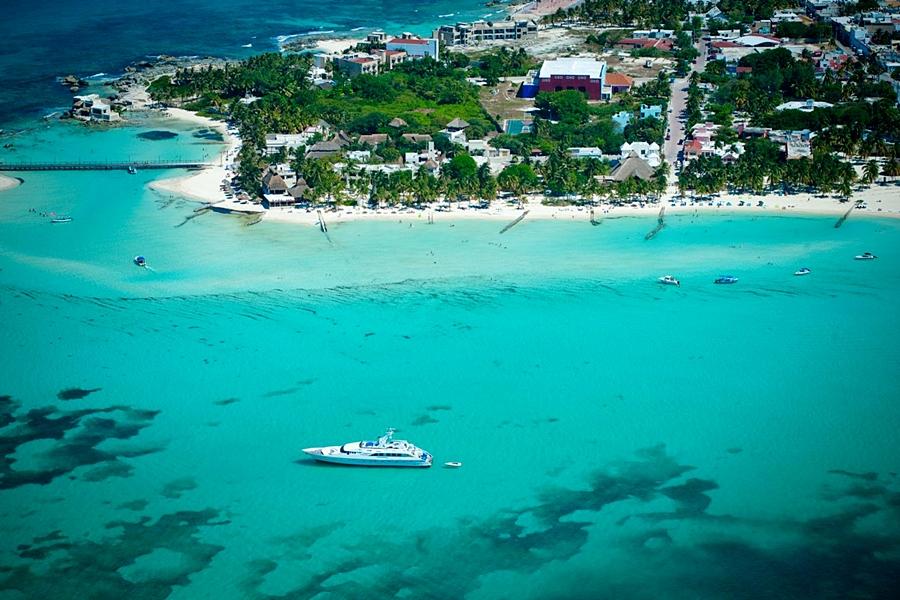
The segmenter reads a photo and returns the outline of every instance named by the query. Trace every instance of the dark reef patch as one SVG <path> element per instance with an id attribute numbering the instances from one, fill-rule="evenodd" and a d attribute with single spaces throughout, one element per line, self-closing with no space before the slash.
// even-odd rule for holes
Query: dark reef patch
<path id="1" fill-rule="evenodd" d="M 556 599 L 631 598 L 753 599 L 774 597 L 795 600 L 810 598 L 893 598 L 900 582 L 900 492 L 867 478 L 853 481 L 853 485 L 866 484 L 865 502 L 859 503 L 860 492 L 851 486 L 836 494 L 833 512 L 809 519 L 790 515 L 769 520 L 711 513 L 712 495 L 719 485 L 710 479 L 683 477 L 694 468 L 678 462 L 661 445 L 638 452 L 636 459 L 614 462 L 589 477 L 579 489 L 555 488 L 542 490 L 531 505 L 501 510 L 485 518 L 463 519 L 450 528 L 437 527 L 390 540 L 378 535 L 341 546 L 350 553 L 307 577 L 304 585 L 276 597 L 262 592 L 266 576 L 275 570 L 283 553 L 270 559 L 259 557 L 252 562 L 246 595 L 265 598 L 348 597 L 376 596 L 380 597 L 457 598 L 480 592 L 485 579 L 502 572 L 521 576 L 523 583 L 552 561 L 552 587 L 509 589 L 507 595 Z M 587 553 L 600 551 L 616 555 L 621 562 L 589 561 Z M 346 575 L 364 567 L 377 567 L 377 574 L 358 581 Z M 674 535 L 670 524 L 682 523 L 691 535 Z M 635 567 L 634 575 L 623 576 L 621 568 Z M 300 560 L 310 551 L 298 547 L 296 558 Z M 649 565 L 654 569 L 650 578 L 641 575 Z M 626 514 L 612 521 L 606 513 Z M 449 577 L 447 564 L 455 565 Z"/>
<path id="2" fill-rule="evenodd" d="M 172 139 L 179 136 L 179 134 L 175 132 L 164 130 L 151 130 L 136 134 L 141 139 L 151 141 L 159 141 Z"/>
<path id="3" fill-rule="evenodd" d="M 431 405 L 427 407 L 426 406 L 426 410 L 434 412 L 439 411 L 451 411 L 453 406 L 447 405 Z"/>
<path id="4" fill-rule="evenodd" d="M 262 396 L 266 397 L 274 397 L 290 395 L 300 390 L 296 386 L 294 388 L 290 388 L 275 390 L 267 392 Z"/>
<path id="5" fill-rule="evenodd" d="M 88 470 L 83 474 L 82 479 L 91 482 L 98 482 L 113 477 L 120 477 L 122 478 L 131 476 L 133 472 L 133 467 L 126 463 L 116 460 L 111 460 L 100 464 Z"/>
<path id="6" fill-rule="evenodd" d="M 130 470 L 120 459 L 140 456 L 158 451 L 158 447 L 145 447 L 134 444 L 116 444 L 114 450 L 99 448 L 106 440 L 127 440 L 135 437 L 154 420 L 158 412 L 123 406 L 112 406 L 105 408 L 64 411 L 52 406 L 32 409 L 23 413 L 15 413 L 19 405 L 12 399 L 1 408 L 10 419 L 9 426 L 0 432 L 0 490 L 13 488 L 28 484 L 46 484 L 83 466 L 100 465 L 89 477 L 127 476 Z M 19 447 L 38 440 L 54 440 L 56 444 L 39 454 L 40 467 L 27 470 L 13 469 L 14 457 Z"/>
<path id="7" fill-rule="evenodd" d="M 218 406 L 225 406 L 236 403 L 240 401 L 238 398 L 232 397 L 224 399 L 215 401 L 214 400 L 214 404 Z"/>
<path id="8" fill-rule="evenodd" d="M 34 598 L 126 598 L 161 600 L 170 596 L 176 586 L 188 586 L 192 575 L 206 569 L 224 547 L 199 540 L 203 528 L 222 525 L 215 521 L 219 514 L 218 510 L 209 509 L 194 511 L 181 511 L 161 516 L 155 522 L 147 516 L 135 521 L 115 521 L 106 524 L 106 529 L 117 534 L 98 541 L 82 540 L 53 543 L 20 551 L 20 559 L 49 561 L 35 568 L 29 563 L 0 568 L 0 591 L 13 591 L 13 597 Z M 139 565 L 139 559 L 155 551 L 163 551 L 178 557 L 177 563 L 155 571 Z M 54 573 L 49 579 L 46 573 Z"/>
<path id="9" fill-rule="evenodd" d="M 870 472 L 858 473 L 841 469 L 832 469 L 828 471 L 829 474 L 840 475 L 851 478 L 867 481 L 874 481 L 878 479 L 878 474 L 874 472 Z"/>
<path id="10" fill-rule="evenodd" d="M 161 494 L 165 497 L 173 499 L 179 498 L 186 492 L 197 488 L 196 480 L 188 477 L 184 477 L 169 482 L 164 485 Z"/>
<path id="11" fill-rule="evenodd" d="M 130 501 L 124 502 L 116 506 L 117 509 L 129 510 L 136 511 L 140 511 L 144 509 L 148 506 L 149 502 L 144 499 L 137 499 Z"/>
<path id="12" fill-rule="evenodd" d="M 203 140 L 216 142 L 220 142 L 224 141 L 224 137 L 221 132 L 213 129 L 200 129 L 202 130 L 195 131 L 192 135 L 194 138 Z"/>
<path id="13" fill-rule="evenodd" d="M 425 414 L 420 416 L 413 420 L 411 424 L 414 426 L 418 426 L 436 423 L 440 422 L 429 415 Z"/>
<path id="14" fill-rule="evenodd" d="M 87 389 L 75 388 L 68 388 L 60 391 L 57 395 L 58 398 L 65 401 L 72 400 L 82 399 L 93 393 L 100 392 L 102 388 Z"/>

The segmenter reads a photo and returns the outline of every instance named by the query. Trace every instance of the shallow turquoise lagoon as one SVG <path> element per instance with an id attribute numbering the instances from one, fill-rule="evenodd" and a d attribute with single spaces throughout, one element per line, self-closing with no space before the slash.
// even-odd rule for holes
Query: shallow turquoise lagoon
<path id="1" fill-rule="evenodd" d="M 24 185 L 0 195 L 0 383 L 0 598 L 356 598 L 366 596 L 413 598 L 729 598 L 883 597 L 895 587 L 900 566 L 899 383 L 900 222 L 853 217 L 837 230 L 830 219 L 735 215 L 673 217 L 654 240 L 644 240 L 655 219 L 608 219 L 600 224 L 527 220 L 500 236 L 501 223 L 410 220 L 334 226 L 327 238 L 318 229 L 192 212 L 198 205 L 147 190 L 151 173 L 28 174 Z M 443 461 L 462 460 L 462 469 L 382 470 L 320 466 L 302 458 L 300 448 L 374 437 L 390 426 Z M 138 143 L 133 127 L 89 136 L 98 153 L 148 144 L 150 151 L 215 152 L 217 147 L 185 126 L 177 138 Z M 40 212 L 71 213 L 73 223 L 52 226 Z M 654 279 L 668 272 L 681 278 L 681 288 L 659 287 Z M 741 277 L 734 287 L 711 284 L 723 272 Z M 152 271 L 130 264 L 138 252 L 148 256 Z M 868 263 L 851 259 L 867 249 L 881 257 Z M 808 278 L 791 275 L 801 265 L 813 269 Z"/>

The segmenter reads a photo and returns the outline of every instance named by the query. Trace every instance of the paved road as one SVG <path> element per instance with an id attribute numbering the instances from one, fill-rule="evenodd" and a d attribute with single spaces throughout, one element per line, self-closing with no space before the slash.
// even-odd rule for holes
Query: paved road
<path id="1" fill-rule="evenodd" d="M 686 136 L 683 125 L 679 118 L 680 112 L 685 109 L 690 72 L 701 72 L 705 69 L 706 59 L 705 42 L 700 38 L 695 46 L 700 54 L 695 65 L 692 65 L 687 77 L 676 79 L 672 86 L 672 96 L 670 100 L 669 107 L 667 134 L 669 138 L 665 142 L 663 152 L 665 160 L 670 166 L 670 173 L 669 177 L 670 183 L 677 181 L 676 167 L 678 166 L 678 154 L 683 145 L 678 142 Z"/>

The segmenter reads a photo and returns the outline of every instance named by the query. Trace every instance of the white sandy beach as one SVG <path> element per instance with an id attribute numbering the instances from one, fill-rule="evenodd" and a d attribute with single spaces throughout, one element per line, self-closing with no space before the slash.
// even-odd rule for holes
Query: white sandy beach
<path id="1" fill-rule="evenodd" d="M 670 206 L 671 195 L 659 203 L 640 206 L 614 206 L 601 203 L 593 208 L 595 219 L 644 216 L 657 216 L 664 205 L 667 215 L 700 214 L 731 214 L 831 216 L 838 217 L 844 215 L 854 203 L 842 203 L 834 198 L 808 194 L 782 195 L 721 194 L 712 199 L 712 207 L 708 201 Z M 430 216 L 435 221 L 451 221 L 475 219 L 505 221 L 512 221 L 522 214 L 523 210 L 528 210 L 527 219 L 556 220 L 590 220 L 592 208 L 581 206 L 550 206 L 541 204 L 537 196 L 520 208 L 514 204 L 496 201 L 487 209 L 461 209 L 454 203 L 451 210 L 393 208 L 376 210 L 353 207 L 340 207 L 336 210 L 322 211 L 327 225 L 363 220 L 374 220 L 416 223 L 427 223 Z M 853 208 L 851 219 L 862 216 L 900 218 L 900 191 L 894 184 L 876 185 L 854 194 L 853 201 L 862 200 L 866 208 Z M 319 219 L 317 211 L 303 208 L 276 208 L 265 211 L 265 220 L 296 223 L 315 226 Z M 763 207 L 756 206 L 761 199 L 764 203 Z M 742 200 L 746 206 L 738 206 Z"/>
<path id="2" fill-rule="evenodd" d="M 857 190 L 852 197 L 852 202 L 840 202 L 837 198 L 806 193 L 787 195 L 770 193 L 765 195 L 720 193 L 712 198 L 691 202 L 690 198 L 676 198 L 674 186 L 660 202 L 617 206 L 600 202 L 593 209 L 595 219 L 637 216 L 656 216 L 664 206 L 667 215 L 690 214 L 733 214 L 833 216 L 838 217 L 846 213 L 859 200 L 863 206 L 853 208 L 852 217 L 866 216 L 900 218 L 900 181 L 891 181 L 884 184 L 879 183 Z M 150 187 L 158 192 L 175 194 L 190 199 L 213 204 L 218 208 L 243 213 L 263 213 L 265 220 L 317 226 L 318 210 L 302 208 L 277 208 L 265 210 L 260 204 L 242 203 L 226 199 L 220 187 L 224 179 L 232 177 L 228 168 L 240 148 L 240 139 L 228 131 L 226 124 L 182 109 L 170 108 L 165 111 L 172 117 L 219 130 L 225 138 L 227 146 L 217 164 L 201 171 L 178 177 L 151 182 Z M 460 208 L 455 202 L 450 210 L 399 208 L 372 209 L 359 207 L 341 207 L 323 212 L 327 225 L 363 220 L 403 221 L 427 223 L 429 217 L 436 221 L 452 221 L 473 219 L 511 221 L 521 215 L 523 210 L 528 210 L 527 219 L 560 220 L 590 220 L 592 208 L 583 206 L 550 206 L 542 204 L 541 195 L 534 195 L 521 209 L 514 203 L 494 201 L 489 209 Z M 18 179 L 0 177 L 0 189 L 4 189 L 4 180 L 12 181 L 5 186 L 18 185 Z"/>
<path id="3" fill-rule="evenodd" d="M 332 54 L 342 53 L 346 50 L 354 47 L 358 44 L 366 40 L 363 38 L 337 38 L 335 39 L 324 39 L 316 41 L 314 49 L 322 51 L 323 53 Z"/>
<path id="4" fill-rule="evenodd" d="M 0 191 L 2 191 L 14 188 L 20 185 L 22 182 L 20 179 L 3 175 L 0 175 Z"/>
<path id="5" fill-rule="evenodd" d="M 227 145 L 221 156 L 216 159 L 218 164 L 194 173 L 178 177 L 151 182 L 149 187 L 159 192 L 169 192 L 196 200 L 213 203 L 223 201 L 225 196 L 219 187 L 228 174 L 227 166 L 233 161 L 240 147 L 240 139 L 228 131 L 225 123 L 201 116 L 187 110 L 176 108 L 167 108 L 166 113 L 172 117 L 184 121 L 188 121 L 220 131 L 223 135 Z"/>

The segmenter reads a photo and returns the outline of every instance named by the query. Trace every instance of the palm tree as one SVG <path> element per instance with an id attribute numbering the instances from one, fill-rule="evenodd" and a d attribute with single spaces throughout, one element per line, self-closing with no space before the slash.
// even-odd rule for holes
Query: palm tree
<path id="1" fill-rule="evenodd" d="M 877 178 L 879 174 L 879 169 L 877 161 L 873 160 L 869 160 L 866 164 L 864 168 L 864 172 L 863 181 L 867 184 L 871 185 Z"/>

